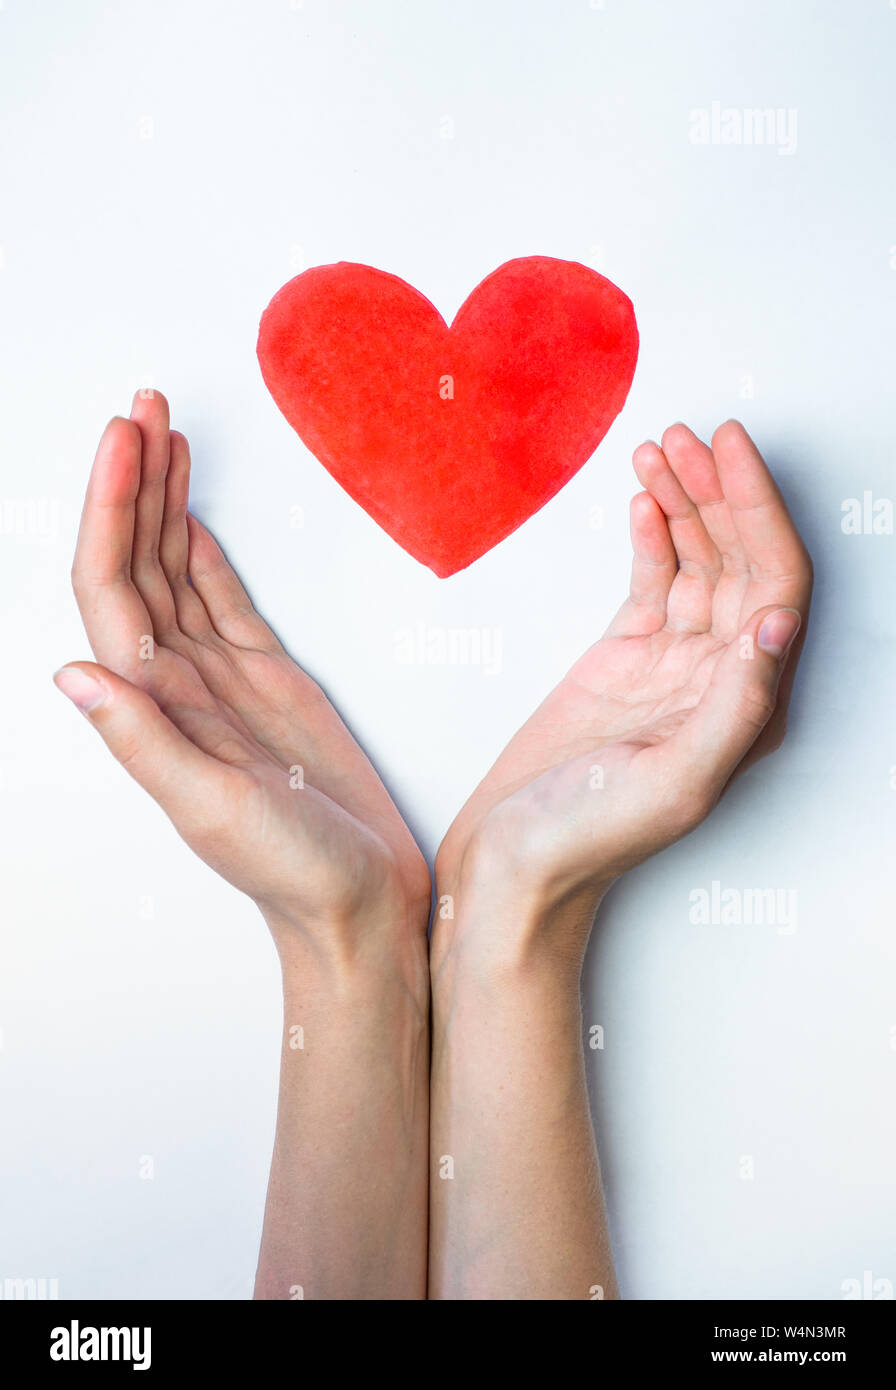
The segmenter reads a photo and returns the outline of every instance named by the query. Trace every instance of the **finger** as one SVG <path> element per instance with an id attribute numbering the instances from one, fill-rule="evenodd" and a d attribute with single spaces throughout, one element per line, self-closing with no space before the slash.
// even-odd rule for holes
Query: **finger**
<path id="1" fill-rule="evenodd" d="M 662 747 L 665 755 L 691 770 L 696 786 L 709 789 L 716 798 L 763 732 L 774 714 L 783 664 L 802 623 L 797 610 L 770 607 L 754 614 L 738 637 L 721 657 L 702 699 L 676 734 Z"/>
<path id="2" fill-rule="evenodd" d="M 717 465 L 718 474 L 754 583 L 760 585 L 778 585 L 781 581 L 796 580 L 799 586 L 796 594 L 781 601 L 801 608 L 799 598 L 808 596 L 806 586 L 811 570 L 806 550 L 773 477 L 743 426 L 731 419 L 716 430 L 712 440 L 712 452 Z M 774 601 L 770 595 L 765 602 Z"/>
<path id="3" fill-rule="evenodd" d="M 165 501 L 159 548 L 159 559 L 174 600 L 177 625 L 182 632 L 197 640 L 206 639 L 213 631 L 205 606 L 188 579 L 189 553 L 189 536 L 187 520 L 191 462 L 188 443 L 185 436 L 176 431 L 170 431 L 169 464 L 166 480 Z"/>
<path id="4" fill-rule="evenodd" d="M 116 417 L 109 423 L 101 438 L 89 481 L 81 521 L 72 572 L 73 587 L 91 646 L 97 659 L 120 670 L 122 662 L 130 669 L 139 660 L 142 642 L 153 633 L 148 611 L 130 579 L 136 500 L 140 483 L 141 434 L 135 423 Z"/>
<path id="5" fill-rule="evenodd" d="M 167 399 L 159 392 L 148 388 L 135 393 L 130 416 L 140 430 L 142 443 L 140 489 L 136 504 L 135 527 L 132 567 L 136 573 L 148 565 L 155 566 L 158 562 L 158 552 L 164 506 L 165 484 L 169 458 L 169 409 Z"/>
<path id="6" fill-rule="evenodd" d="M 188 513 L 187 520 L 189 535 L 189 577 L 204 605 L 215 631 L 226 641 L 236 646 L 253 647 L 271 651 L 281 651 L 280 645 L 267 625 L 255 610 L 249 597 L 213 536 L 195 517 Z"/>
<path id="7" fill-rule="evenodd" d="M 131 565 L 134 584 L 143 598 L 152 619 L 157 639 L 162 640 L 176 625 L 176 610 L 171 590 L 160 562 L 160 546 L 170 454 L 168 401 L 160 392 L 145 388 L 137 392 L 132 403 L 131 417 L 141 432 L 141 479 L 135 506 L 134 540 Z"/>
<path id="8" fill-rule="evenodd" d="M 641 492 L 632 499 L 630 510 L 630 523 L 633 557 L 629 595 L 608 629 L 607 636 L 644 636 L 660 630 L 665 625 L 668 594 L 678 571 L 678 561 L 663 510 L 649 492 Z"/>
<path id="9" fill-rule="evenodd" d="M 140 481 L 140 434 L 130 421 L 115 416 L 107 425 L 100 440 L 88 484 L 76 548 L 73 573 L 96 584 L 110 584 L 129 579 L 133 538 L 135 503 Z"/>
<path id="10" fill-rule="evenodd" d="M 219 819 L 222 808 L 228 805 L 242 776 L 239 771 L 198 748 L 162 711 L 151 696 L 107 669 L 86 662 L 64 666 L 54 677 L 56 684 L 94 725 L 115 757 L 164 809 L 181 834 L 190 840 Z"/>
<path id="11" fill-rule="evenodd" d="M 789 707 L 798 666 L 807 635 L 808 625 L 808 600 L 802 622 L 795 641 L 782 659 L 782 669 L 775 709 L 771 718 L 737 769 L 738 774 L 780 746 L 785 736 Z"/>
<path id="12" fill-rule="evenodd" d="M 737 634 L 743 619 L 742 604 L 750 579 L 748 561 L 727 500 L 721 485 L 712 451 L 685 424 L 679 423 L 667 428 L 662 437 L 663 451 L 680 484 L 696 507 L 706 530 L 721 557 L 721 574 L 713 592 L 711 631 L 727 643 Z"/>
<path id="13" fill-rule="evenodd" d="M 640 446 L 633 455 L 634 470 L 642 484 L 653 496 L 666 515 L 669 531 L 678 557 L 679 573 L 672 586 L 667 605 L 668 625 L 675 630 L 690 632 L 708 631 L 711 625 L 713 595 L 721 567 L 721 559 L 705 528 L 697 509 L 674 474 L 660 447 L 651 441 Z"/>
<path id="14" fill-rule="evenodd" d="M 159 558 L 171 586 L 181 581 L 186 582 L 189 547 L 189 540 L 186 521 L 188 504 L 190 473 L 190 459 L 189 448 L 186 438 L 177 431 L 171 431 L 169 441 L 169 464 L 167 472 L 163 515 L 159 546 Z"/>
<path id="15" fill-rule="evenodd" d="M 74 589 L 93 651 L 100 663 L 150 693 L 190 739 L 208 752 L 230 748 L 234 759 L 248 756 L 246 749 L 251 741 L 236 715 L 226 717 L 193 663 L 176 651 L 156 646 L 153 620 L 132 579 L 131 555 L 136 503 L 140 482 L 141 434 L 136 422 L 115 418 L 103 434 L 89 482 L 72 575 Z"/>
<path id="16" fill-rule="evenodd" d="M 737 572 L 744 572 L 747 568 L 746 555 L 721 483 L 713 452 L 683 423 L 677 423 L 667 428 L 662 437 L 662 450 L 675 476 L 697 509 L 704 526 L 722 560 L 723 566 Z"/>

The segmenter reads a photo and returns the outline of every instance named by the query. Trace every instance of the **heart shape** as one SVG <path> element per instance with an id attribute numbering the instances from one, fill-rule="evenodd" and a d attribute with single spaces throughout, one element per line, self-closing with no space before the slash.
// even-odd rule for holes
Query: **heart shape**
<path id="1" fill-rule="evenodd" d="M 309 449 L 356 502 L 409 553 L 443 578 L 463 569 L 510 534 L 560 490 L 591 456 L 625 402 L 637 360 L 638 336 L 632 303 L 611 281 L 578 263 L 538 256 L 510 260 L 487 277 L 468 297 L 449 327 L 428 299 L 398 277 L 358 263 L 313 267 L 290 281 L 275 295 L 262 317 L 257 348 L 262 375 L 277 405 Z"/>

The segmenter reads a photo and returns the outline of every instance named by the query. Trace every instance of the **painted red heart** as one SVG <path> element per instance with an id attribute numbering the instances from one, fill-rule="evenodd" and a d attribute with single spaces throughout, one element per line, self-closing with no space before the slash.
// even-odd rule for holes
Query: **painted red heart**
<path id="1" fill-rule="evenodd" d="M 261 319 L 257 352 L 263 377 L 281 411 L 311 451 L 356 502 L 409 553 L 443 578 L 464 568 L 509 535 L 559 491 L 590 457 L 625 402 L 637 360 L 638 336 L 632 303 L 611 281 L 577 263 L 541 256 L 508 261 L 485 279 L 467 298 L 450 327 L 424 296 L 396 276 L 360 264 L 344 263 L 313 268 L 293 279 L 275 295 Z"/>

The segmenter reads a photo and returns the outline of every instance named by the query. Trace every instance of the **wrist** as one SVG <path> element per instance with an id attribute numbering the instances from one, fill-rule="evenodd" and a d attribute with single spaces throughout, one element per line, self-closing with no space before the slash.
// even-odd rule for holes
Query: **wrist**
<path id="1" fill-rule="evenodd" d="M 570 846 L 564 819 L 536 814 L 527 799 L 512 795 L 494 806 L 472 824 L 462 811 L 448 831 L 435 859 L 435 876 L 439 894 L 455 892 L 468 897 L 477 894 L 484 900 L 512 899 L 544 914 L 574 899 L 591 897 L 596 905 L 622 871 L 592 846 L 583 854 L 580 847 Z"/>
<path id="2" fill-rule="evenodd" d="M 596 878 L 581 882 L 567 883 L 542 879 L 490 855 L 466 860 L 459 872 L 436 878 L 436 907 L 430 941 L 430 968 L 433 986 L 460 967 L 475 973 L 481 979 L 506 980 L 513 976 L 537 971 L 578 978 L 594 917 L 611 882 Z"/>
<path id="3" fill-rule="evenodd" d="M 304 990 L 310 981 L 319 981 L 329 994 L 370 996 L 396 984 L 422 1014 L 428 1009 L 429 985 L 427 946 L 428 904 L 410 904 L 401 893 L 375 896 L 352 913 L 334 913 L 309 919 L 262 904 L 258 905 L 269 928 L 281 965 L 285 994 L 298 985 Z"/>

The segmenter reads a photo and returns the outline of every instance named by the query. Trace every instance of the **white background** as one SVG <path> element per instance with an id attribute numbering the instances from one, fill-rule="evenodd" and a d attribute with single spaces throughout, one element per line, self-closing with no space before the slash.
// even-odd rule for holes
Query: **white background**
<path id="1" fill-rule="evenodd" d="M 621 1285 L 627 1297 L 842 1297 L 845 1279 L 896 1280 L 896 1004 L 893 920 L 893 536 L 842 534 L 844 498 L 893 496 L 894 60 L 896 13 L 886 0 L 669 4 L 662 0 L 455 0 L 36 3 L 7 0 L 2 9 L 1 322 L 4 912 L 0 990 L 0 1277 L 57 1277 L 61 1296 L 245 1298 L 251 1291 L 274 1118 L 281 1013 L 275 957 L 255 909 L 197 861 L 49 680 L 56 666 L 89 654 L 67 583 L 80 501 L 99 431 L 144 383 L 163 388 L 194 448 L 194 509 L 213 527 L 278 636 L 325 686 L 376 761 L 430 855 L 459 803 L 536 702 L 607 623 L 627 585 L 631 448 L 681 417 L 705 435 L 730 414 L 742 417 L 773 465 L 818 564 L 815 608 L 785 749 L 746 776 L 700 832 L 630 875 L 605 904 L 586 969 L 585 1020 L 605 1027 L 605 1048 L 587 1055 Z M 301 267 L 350 258 L 402 275 L 451 317 L 474 285 L 505 259 L 531 253 L 583 260 L 610 275 L 635 301 L 642 357 L 627 407 L 590 463 L 537 517 L 466 572 L 443 582 L 408 557 L 349 500 L 297 440 L 266 392 L 255 361 L 256 322 L 272 293 Z M 414 623 L 502 628 L 503 670 L 398 665 L 394 633 Z M 688 894 L 718 879 L 724 887 L 796 889 L 799 929 L 691 925 Z M 797 111 L 797 150 L 691 143 L 691 113 L 712 103 Z"/>

